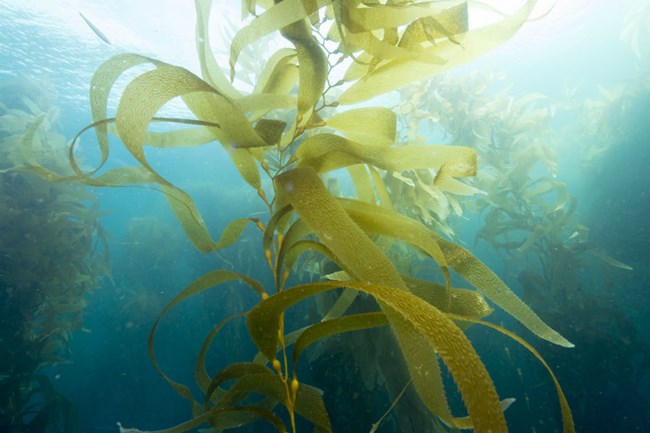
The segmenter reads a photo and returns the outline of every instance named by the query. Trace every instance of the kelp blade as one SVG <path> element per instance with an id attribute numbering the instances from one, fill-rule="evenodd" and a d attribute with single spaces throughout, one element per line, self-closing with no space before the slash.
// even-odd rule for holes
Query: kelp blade
<path id="1" fill-rule="evenodd" d="M 575 346 L 543 321 L 511 290 L 505 284 L 501 279 L 483 263 L 464 248 L 440 238 L 438 242 L 450 266 L 464 278 L 490 299 L 519 321 L 537 336 L 558 345 L 570 348 Z"/>
<path id="2" fill-rule="evenodd" d="M 460 44 L 454 42 L 448 39 L 440 41 L 437 45 L 427 48 L 420 53 L 422 60 L 432 56 L 442 57 L 446 59 L 444 63 L 439 65 L 407 57 L 393 59 L 378 67 L 362 79 L 351 86 L 343 93 L 339 99 L 340 104 L 350 104 L 360 102 L 398 88 L 408 83 L 427 78 L 461 65 L 493 49 L 510 39 L 526 20 L 536 3 L 536 0 L 528 0 L 520 9 L 510 16 L 497 23 L 469 31 L 456 37 Z"/>
<path id="3" fill-rule="evenodd" d="M 464 335 L 446 316 L 417 296 L 388 286 L 353 281 L 349 282 L 322 282 L 293 287 L 268 298 L 252 309 L 247 318 L 250 333 L 259 350 L 269 359 L 275 359 L 278 341 L 278 330 L 281 315 L 294 304 L 317 294 L 343 286 L 370 294 L 387 307 L 389 320 L 392 326 L 408 327 L 412 333 L 416 333 L 424 337 L 428 343 L 437 348 L 438 352 L 449 368 L 459 387 L 469 411 L 475 431 L 480 433 L 497 432 L 506 433 L 507 429 L 499 401 L 490 378 L 471 345 Z"/>
<path id="4" fill-rule="evenodd" d="M 322 290 L 326 287 L 343 286 L 354 288 L 371 294 L 378 300 L 394 329 L 412 376 L 420 377 L 413 373 L 422 365 L 413 363 L 406 348 L 418 347 L 426 339 L 425 347 L 430 347 L 440 354 L 455 379 L 477 432 L 506 432 L 506 426 L 494 385 L 478 356 L 461 330 L 439 310 L 407 291 L 405 284 L 388 258 L 350 218 L 340 204 L 328 192 L 314 170 L 308 167 L 287 171 L 275 179 L 279 189 L 285 194 L 299 216 L 316 232 L 320 239 L 339 259 L 341 267 L 348 270 L 354 278 L 363 283 L 320 283 L 326 286 L 310 285 L 286 290 L 264 301 L 252 310 L 248 317 L 249 330 L 259 349 L 270 359 L 275 359 L 279 315 L 292 304 Z M 264 310 L 272 301 L 273 305 L 271 312 Z"/>

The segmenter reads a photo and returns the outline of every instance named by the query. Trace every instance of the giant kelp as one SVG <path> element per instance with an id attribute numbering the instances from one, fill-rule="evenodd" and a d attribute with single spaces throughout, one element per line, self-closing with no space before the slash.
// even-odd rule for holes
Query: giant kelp
<path id="1" fill-rule="evenodd" d="M 437 187 L 446 192 L 473 190 L 457 179 L 476 175 L 476 151 L 465 147 L 424 144 L 420 142 L 396 142 L 396 118 L 386 108 L 365 108 L 332 112 L 335 107 L 364 100 L 461 64 L 508 39 L 525 20 L 536 2 L 527 0 L 515 13 L 488 27 L 468 29 L 468 1 L 419 2 L 303 1 L 242 1 L 242 10 L 254 16 L 233 38 L 230 53 L 230 79 L 235 78 L 242 50 L 267 34 L 278 33 L 294 47 L 280 49 L 270 56 L 250 93 L 237 89 L 220 68 L 209 45 L 211 0 L 197 0 L 197 43 L 202 77 L 183 68 L 132 53 L 115 56 L 99 67 L 91 83 L 91 105 L 102 164 L 91 170 L 80 168 L 70 150 L 72 166 L 80 182 L 98 186 L 151 185 L 162 191 L 191 241 L 200 251 L 216 251 L 237 242 L 245 226 L 253 223 L 263 234 L 262 249 L 275 285 L 267 288 L 255 279 L 232 270 L 213 270 L 184 288 L 163 310 L 150 333 L 149 350 L 154 365 L 177 393 L 190 402 L 194 418 L 165 432 L 182 432 L 208 422 L 217 431 L 262 419 L 281 431 L 297 431 L 296 415 L 306 418 L 319 433 L 333 429 L 320 391 L 298 380 L 297 358 L 312 343 L 332 335 L 390 326 L 391 332 L 381 333 L 382 343 L 397 348 L 390 359 L 376 359 L 366 367 L 379 370 L 391 399 L 398 401 L 412 382 L 411 392 L 429 412 L 455 428 L 472 428 L 478 432 L 506 432 L 504 406 L 486 369 L 463 330 L 471 322 L 497 329 L 538 355 L 528 344 L 510 332 L 482 320 L 490 311 L 486 297 L 543 339 L 568 348 L 573 345 L 545 323 L 469 251 L 445 239 L 425 225 L 393 210 L 396 191 L 389 190 L 380 173 L 433 169 Z M 212 238 L 192 197 L 160 175 L 146 157 L 145 146 L 167 147 L 197 145 L 216 140 L 222 145 L 242 177 L 268 207 L 269 220 L 251 216 L 232 221 L 217 240 Z M 207 290 L 238 281 L 258 295 L 260 302 L 249 311 L 242 311 L 218 324 L 206 338 L 196 364 L 195 378 L 202 397 L 196 399 L 188 386 L 176 382 L 159 367 L 154 351 L 155 334 L 161 319 L 177 304 Z M 233 363 L 215 373 L 209 373 L 205 355 L 222 328 L 244 314 L 249 332 L 260 353 L 252 362 Z M 426 256 L 439 278 L 438 285 L 402 274 L 388 250 L 393 240 Z M 322 255 L 342 270 L 335 281 L 291 285 L 291 274 L 302 265 L 299 258 L 306 251 Z M 341 288 L 345 288 L 321 321 L 302 323 L 287 320 L 286 311 L 295 304 Z M 138 162 L 137 166 L 102 170 L 110 154 L 108 131 L 111 124 L 124 145 Z M 357 198 L 344 200 L 327 190 L 320 175 L 346 168 L 357 192 Z M 114 118 L 107 117 L 107 99 L 118 77 L 136 65 L 149 65 L 149 69 L 130 81 L 123 92 Z M 457 416 L 447 401 L 439 360 L 446 366 L 462 396 L 469 416 Z M 155 118 L 159 109 L 178 96 L 197 119 Z M 191 128 L 167 133 L 148 133 L 149 124 L 156 121 L 190 124 Z M 568 405 L 556 381 L 566 433 L 574 430 Z M 475 290 L 451 287 L 452 272 L 467 281 Z M 365 300 L 369 311 L 345 314 L 357 299 Z M 404 419 L 417 416 L 400 400 L 395 408 Z M 343 79 L 331 84 L 335 68 L 344 68 Z M 424 429 L 433 431 L 435 423 L 423 422 Z"/>
<path id="2" fill-rule="evenodd" d="M 16 80 L 0 88 L 0 154 L 2 162 L 0 168 L 0 287 L 0 426 L 3 431 L 76 431 L 77 418 L 74 409 L 67 399 L 56 391 L 41 370 L 45 367 L 69 362 L 69 344 L 72 334 L 83 327 L 84 295 L 95 287 L 106 269 L 101 248 L 97 243 L 101 236 L 95 197 L 77 185 L 49 182 L 31 172 L 43 173 L 44 167 L 61 176 L 72 171 L 68 168 L 65 139 L 53 129 L 59 111 L 50 105 L 43 89 L 28 80 Z"/>

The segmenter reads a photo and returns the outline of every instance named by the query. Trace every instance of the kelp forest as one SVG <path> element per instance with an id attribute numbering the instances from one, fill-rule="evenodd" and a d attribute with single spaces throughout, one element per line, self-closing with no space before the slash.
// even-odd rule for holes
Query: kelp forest
<path id="1" fill-rule="evenodd" d="M 105 57 L 89 82 L 89 124 L 65 137 L 57 130 L 62 112 L 45 86 L 31 79 L 0 80 L 0 430 L 10 432 L 99 432 L 142 433 L 223 432 L 509 432 L 643 431 L 650 428 L 648 411 L 650 347 L 640 323 L 649 300 L 622 301 L 619 292 L 638 293 L 648 256 L 649 229 L 622 222 L 621 210 L 629 207 L 633 221 L 643 221 L 647 181 L 625 177 L 625 172 L 647 173 L 650 102 L 650 7 L 641 1 L 628 15 L 619 37 L 636 61 L 633 77 L 585 95 L 578 83 L 566 83 L 562 96 L 511 87 L 506 73 L 467 67 L 508 42 L 530 23 L 542 25 L 555 6 L 524 0 L 506 12 L 497 1 L 242 0 L 240 18 L 225 15 L 217 1 L 194 0 L 195 27 L 186 30 L 194 36 L 198 69 L 131 51 Z M 209 146 L 200 163 L 185 164 L 183 157 Z M 482 26 L 472 25 L 475 14 L 489 14 L 493 20 Z M 115 420 L 110 428 L 92 424 L 107 413 Z M 83 344 L 96 345 L 96 359 L 83 353 Z M 108 45 L 108 38 L 82 15 L 90 27 Z M 205 171 L 218 172 L 203 180 L 190 175 Z M 106 317 L 87 328 L 88 316 Z"/>

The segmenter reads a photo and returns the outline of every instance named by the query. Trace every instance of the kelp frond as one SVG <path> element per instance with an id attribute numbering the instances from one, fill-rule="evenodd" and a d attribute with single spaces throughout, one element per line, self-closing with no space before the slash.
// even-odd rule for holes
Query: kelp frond
<path id="1" fill-rule="evenodd" d="M 382 343 L 399 349 L 389 365 L 376 362 L 364 367 L 382 372 L 392 401 L 398 400 L 408 382 L 429 411 L 449 426 L 484 433 L 506 432 L 505 408 L 485 367 L 463 330 L 472 323 L 481 323 L 492 311 L 489 300 L 506 311 L 537 336 L 567 348 L 573 345 L 539 318 L 500 278 L 466 249 L 442 238 L 432 225 L 451 231 L 445 220 L 451 209 L 460 215 L 464 197 L 491 192 L 466 182 L 477 173 L 477 150 L 464 145 L 431 145 L 418 140 L 401 140 L 394 111 L 382 107 L 335 110 L 339 105 L 357 103 L 462 64 L 508 40 L 527 19 L 536 2 L 525 0 L 515 12 L 486 27 L 470 30 L 467 19 L 475 4 L 466 1 L 418 2 L 373 2 L 320 0 L 242 1 L 242 12 L 254 17 L 234 35 L 230 49 L 229 74 L 223 72 L 209 44 L 211 0 L 196 0 L 197 38 L 201 77 L 181 67 L 138 55 L 122 54 L 109 59 L 98 69 L 90 85 L 93 120 L 103 166 L 109 156 L 107 101 L 118 77 L 135 66 L 148 63 L 152 68 L 131 80 L 121 94 L 113 130 L 140 165 L 100 172 L 82 172 L 71 157 L 77 175 L 84 184 L 111 187 L 149 183 L 162 191 L 193 244 L 201 251 L 213 251 L 239 242 L 242 231 L 251 222 L 262 232 L 261 249 L 275 287 L 265 287 L 250 277 L 234 271 L 214 270 L 185 288 L 160 314 L 150 334 L 149 351 L 154 365 L 177 393 L 191 403 L 193 419 L 163 432 L 183 432 L 207 422 L 217 431 L 263 419 L 279 431 L 296 431 L 296 416 L 303 416 L 319 432 L 333 431 L 321 392 L 298 380 L 298 358 L 315 342 L 337 335 L 391 328 L 392 332 L 383 334 Z M 145 146 L 168 148 L 200 144 L 215 140 L 223 146 L 245 183 L 253 188 L 269 211 L 267 219 L 252 216 L 232 221 L 215 242 L 191 196 L 161 176 L 146 157 Z M 203 398 L 194 398 L 188 386 L 175 382 L 160 369 L 153 353 L 154 334 L 161 319 L 173 307 L 196 294 L 232 281 L 242 281 L 261 297 L 251 311 L 239 311 L 216 326 L 206 338 L 194 373 Z M 205 363 L 205 354 L 222 328 L 245 315 L 249 333 L 261 353 L 251 362 L 236 362 L 211 375 Z M 281 36 L 291 45 L 267 54 L 249 92 L 235 88 L 233 81 L 243 58 L 242 51 L 271 33 Z M 186 121 L 196 127 L 160 134 L 148 130 L 159 109 L 178 96 L 196 118 Z M 323 298 L 338 288 L 344 289 L 320 320 L 305 324 L 289 323 L 285 311 L 302 300 Z M 323 257 L 340 268 L 331 281 L 292 285 L 290 276 L 306 267 L 300 256 L 307 252 Z M 438 282 L 423 280 L 405 270 L 392 252 L 394 246 L 431 262 Z M 345 168 L 357 195 L 345 200 L 329 192 L 320 175 Z M 445 363 L 463 399 L 468 416 L 452 414 L 438 361 Z M 559 221 L 566 221 L 570 200 L 562 195 L 554 206 Z M 533 163 L 524 162 L 509 173 L 523 185 Z M 362 298 L 375 300 L 370 312 L 348 312 L 353 303 Z M 524 130 L 544 113 L 529 109 L 518 125 Z M 569 410 L 558 386 L 566 433 L 573 431 Z M 549 180 L 526 198 L 532 202 L 557 185 Z M 404 214 L 403 206 L 417 207 L 430 219 L 418 220 Z M 452 271 L 477 289 L 452 287 Z M 540 144 L 521 160 L 531 161 L 547 149 Z M 332 85 L 334 68 L 345 68 L 342 79 Z M 396 405 L 395 410 L 409 417 L 408 406 Z M 336 192 L 336 174 L 330 188 Z"/>

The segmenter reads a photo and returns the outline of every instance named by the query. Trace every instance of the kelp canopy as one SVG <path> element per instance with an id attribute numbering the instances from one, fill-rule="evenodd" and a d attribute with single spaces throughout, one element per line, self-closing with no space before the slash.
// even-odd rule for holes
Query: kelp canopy
<path id="1" fill-rule="evenodd" d="M 211 19 L 212 1 L 196 0 L 196 41 L 202 76 L 181 67 L 135 54 L 120 54 L 99 67 L 91 82 L 92 126 L 96 131 L 102 163 L 93 170 L 81 169 L 70 149 L 70 161 L 78 181 L 90 185 L 115 187 L 146 184 L 160 189 L 195 247 L 207 253 L 236 243 L 245 227 L 251 223 L 261 231 L 261 247 L 275 284 L 269 287 L 235 270 L 214 270 L 188 285 L 164 309 L 152 327 L 148 350 L 155 366 L 178 394 L 191 402 L 193 419 L 164 432 L 183 432 L 207 423 L 217 432 L 263 419 L 279 431 L 297 431 L 296 414 L 313 424 L 315 432 L 333 431 L 329 414 L 338 408 L 325 406 L 321 391 L 299 380 L 296 366 L 301 353 L 315 342 L 338 334 L 374 330 L 382 345 L 396 348 L 391 356 L 362 366 L 381 375 L 399 418 L 420 426 L 420 431 L 445 431 L 448 427 L 485 433 L 507 432 L 504 412 L 511 400 L 501 400 L 486 368 L 463 331 L 473 323 L 490 327 L 522 344 L 548 369 L 558 392 L 564 432 L 574 431 L 569 406 L 553 373 L 535 349 L 515 334 L 483 319 L 493 311 L 488 301 L 511 315 L 538 337 L 567 348 L 573 345 L 537 316 L 503 281 L 468 250 L 443 238 L 436 227 L 401 213 L 393 204 L 400 193 L 385 182 L 386 176 L 422 171 L 431 174 L 426 183 L 442 197 L 462 196 L 476 192 L 460 180 L 477 174 L 476 150 L 460 145 L 437 145 L 416 141 L 397 142 L 395 112 L 383 107 L 341 109 L 345 105 L 360 102 L 464 63 L 508 40 L 527 19 L 536 1 L 524 1 L 515 12 L 488 26 L 470 30 L 468 20 L 473 7 L 490 7 L 459 0 L 428 2 L 397 1 L 381 2 L 308 0 L 242 1 L 242 14 L 253 17 L 235 34 L 230 47 L 229 74 L 220 67 L 210 45 L 210 33 L 223 17 Z M 158 173 L 145 154 L 146 145 L 164 148 L 198 145 L 217 140 L 224 148 L 240 174 L 268 208 L 268 218 L 247 217 L 230 222 L 218 239 L 213 239 L 191 196 Z M 196 363 L 195 379 L 202 396 L 196 398 L 188 386 L 176 382 L 160 369 L 154 354 L 154 337 L 160 320 L 177 304 L 208 289 L 239 281 L 259 295 L 259 303 L 249 311 L 241 311 L 219 323 L 206 338 Z M 242 314 L 260 355 L 247 362 L 235 362 L 214 373 L 206 363 L 206 354 L 221 329 Z M 249 92 L 237 88 L 232 81 L 248 63 L 246 49 L 267 35 L 279 33 L 292 47 L 278 49 L 269 56 L 257 53 L 266 62 Z M 322 280 L 293 286 L 292 274 L 300 270 L 303 253 L 318 254 L 340 271 L 318 277 Z M 436 281 L 424 281 L 396 258 L 393 244 L 425 256 Z M 103 170 L 110 155 L 108 130 L 115 132 L 139 165 Z M 333 293 L 321 316 L 304 321 L 287 320 L 286 310 L 306 299 L 320 300 Z M 141 64 L 149 68 L 131 80 L 122 93 L 115 117 L 108 117 L 107 97 L 122 74 Z M 355 187 L 356 197 L 344 198 L 324 185 L 322 175 L 335 180 L 342 168 Z M 186 119 L 155 117 L 161 107 L 178 96 L 196 118 Z M 444 383 L 441 360 L 462 397 L 467 413 L 460 414 L 447 402 L 450 384 Z M 186 127 L 166 133 L 148 132 L 151 122 L 182 123 Z M 452 286 L 452 281 L 464 281 L 465 287 Z"/>

